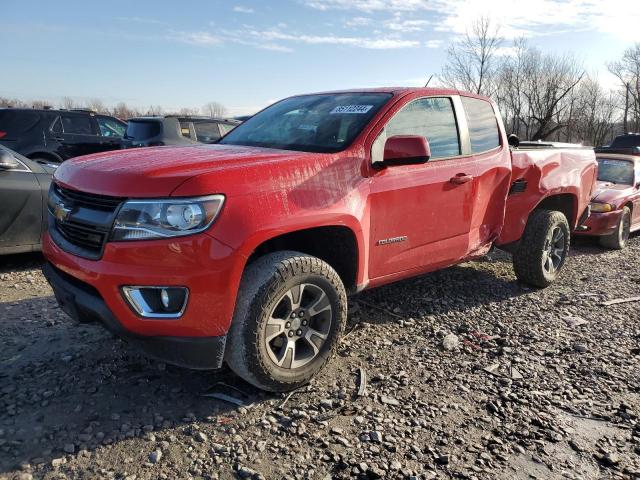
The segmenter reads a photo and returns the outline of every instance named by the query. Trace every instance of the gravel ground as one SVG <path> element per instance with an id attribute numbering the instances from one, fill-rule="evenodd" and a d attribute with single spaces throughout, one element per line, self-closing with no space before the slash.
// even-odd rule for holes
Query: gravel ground
<path id="1" fill-rule="evenodd" d="M 625 252 L 603 251 L 592 242 L 581 240 L 575 248 L 560 281 L 546 290 L 530 290 L 516 283 L 508 255 L 495 252 L 488 258 L 361 294 L 351 299 L 348 331 L 337 356 L 312 384 L 287 396 L 260 393 L 228 372 L 193 372 L 149 361 L 96 325 L 75 325 L 58 309 L 39 268 L 40 256 L 0 257 L 0 478 L 164 479 L 299 478 L 404 478 L 553 479 L 640 478 L 640 301 L 604 306 L 602 301 L 640 295 L 640 238 L 635 237 Z M 243 406 L 206 395 L 224 395 Z M 358 396 L 362 376 L 366 377 L 366 391 Z"/>

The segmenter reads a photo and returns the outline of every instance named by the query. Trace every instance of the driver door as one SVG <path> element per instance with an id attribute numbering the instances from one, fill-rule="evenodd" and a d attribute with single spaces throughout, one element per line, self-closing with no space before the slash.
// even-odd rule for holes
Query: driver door
<path id="1" fill-rule="evenodd" d="M 418 272 L 433 270 L 452 263 L 464 257 L 468 251 L 474 196 L 474 157 L 462 155 L 460 136 L 452 99 L 448 97 L 428 97 L 412 100 L 399 110 L 388 122 L 374 143 L 372 150 L 372 162 L 381 157 L 386 139 L 396 135 L 422 135 L 428 140 L 431 151 L 431 159 L 425 164 L 388 167 L 376 172 L 371 181 L 370 199 L 371 203 L 371 250 L 369 260 L 369 278 L 373 279 L 403 272 Z M 465 177 L 463 182 L 451 181 L 456 177 Z"/>

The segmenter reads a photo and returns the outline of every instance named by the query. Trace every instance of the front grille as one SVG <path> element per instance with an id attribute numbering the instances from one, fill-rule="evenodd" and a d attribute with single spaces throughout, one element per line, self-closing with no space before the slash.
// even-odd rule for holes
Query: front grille
<path id="1" fill-rule="evenodd" d="M 63 188 L 56 184 L 54 184 L 54 192 L 62 199 L 65 204 L 68 202 L 78 206 L 83 206 L 89 208 L 93 208 L 108 211 L 115 211 L 123 200 L 122 198 L 105 196 L 101 195 L 86 193 Z"/>
<path id="2" fill-rule="evenodd" d="M 98 231 L 92 228 L 88 228 L 84 226 L 71 223 L 63 223 L 57 222 L 56 225 L 57 229 L 66 240 L 74 244 L 97 252 L 101 250 L 108 235 L 108 233 Z"/>
<path id="3" fill-rule="evenodd" d="M 51 188 L 49 202 L 49 228 L 52 239 L 62 248 L 72 254 L 91 259 L 99 259 L 107 242 L 118 208 L 124 200 L 123 198 L 92 194 L 64 188 L 54 183 Z M 64 211 L 64 215 L 58 215 L 55 211 Z"/>

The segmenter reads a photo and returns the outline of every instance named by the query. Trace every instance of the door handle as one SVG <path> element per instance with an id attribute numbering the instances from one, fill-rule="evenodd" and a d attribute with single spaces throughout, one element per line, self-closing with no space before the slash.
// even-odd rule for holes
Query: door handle
<path id="1" fill-rule="evenodd" d="M 465 184 L 466 183 L 470 182 L 473 178 L 473 176 L 462 173 L 460 173 L 450 179 L 450 183 L 457 185 Z"/>

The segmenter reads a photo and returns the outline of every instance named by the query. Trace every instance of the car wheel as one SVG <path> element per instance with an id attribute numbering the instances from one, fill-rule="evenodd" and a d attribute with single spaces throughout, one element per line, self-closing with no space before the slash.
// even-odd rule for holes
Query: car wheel
<path id="1" fill-rule="evenodd" d="M 232 324 L 228 335 L 225 355 L 227 363 L 236 374 L 258 388 L 269 391 L 288 391 L 304 385 L 321 370 L 334 353 L 346 322 L 347 312 L 346 292 L 339 276 L 329 264 L 315 257 L 292 251 L 284 251 L 265 255 L 248 265 L 241 281 Z"/>
<path id="2" fill-rule="evenodd" d="M 551 284 L 558 276 L 564 264 L 569 251 L 570 233 L 568 222 L 564 214 L 556 211 L 538 210 L 532 213 L 528 221 L 523 235 L 513 257 L 513 263 L 516 276 L 520 281 L 535 287 L 544 288 Z"/>
<path id="3" fill-rule="evenodd" d="M 601 245 L 610 249 L 620 250 L 626 247 L 630 235 L 631 223 L 631 211 L 626 205 L 623 209 L 615 232 L 610 235 L 601 237 L 600 240 Z"/>

